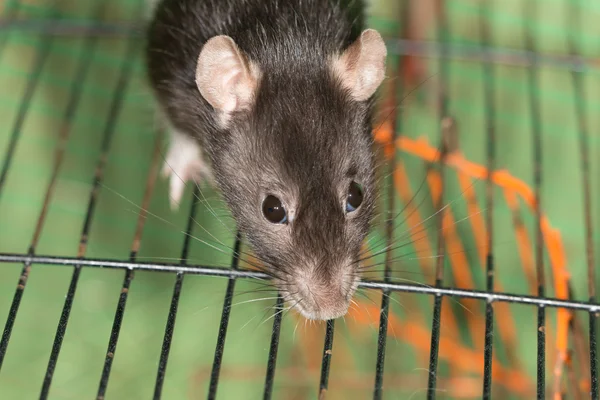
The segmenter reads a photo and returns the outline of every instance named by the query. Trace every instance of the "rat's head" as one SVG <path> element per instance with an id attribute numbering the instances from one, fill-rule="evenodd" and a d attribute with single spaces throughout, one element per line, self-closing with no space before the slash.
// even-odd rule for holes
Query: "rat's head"
<path id="1" fill-rule="evenodd" d="M 383 79 L 387 52 L 381 36 L 373 30 L 367 30 L 342 53 L 326 57 L 327 62 L 312 62 L 300 59 L 295 63 L 273 63 L 278 65 L 257 65 L 242 53 L 231 38 L 222 36 L 211 39 L 202 50 L 198 61 L 197 84 L 202 95 L 215 109 L 221 133 L 211 143 L 215 176 L 238 224 L 289 304 L 307 318 L 323 320 L 340 317 L 346 313 L 358 282 L 359 254 L 373 215 L 376 197 L 372 146 L 371 105 L 373 96 Z"/>

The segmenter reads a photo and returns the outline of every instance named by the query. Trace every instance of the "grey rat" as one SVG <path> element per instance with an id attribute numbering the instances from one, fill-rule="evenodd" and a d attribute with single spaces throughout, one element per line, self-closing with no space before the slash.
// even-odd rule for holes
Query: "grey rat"
<path id="1" fill-rule="evenodd" d="M 148 31 L 147 64 L 151 86 L 171 128 L 171 144 L 164 170 L 170 177 L 170 194 L 175 206 L 181 198 L 184 181 L 204 179 L 217 184 L 237 224 L 289 305 L 307 318 L 324 320 L 340 317 L 346 313 L 359 281 L 358 264 L 361 245 L 369 231 L 376 200 L 372 127 L 374 95 L 384 79 L 387 51 L 379 32 L 364 28 L 364 6 L 360 0 L 162 0 L 157 5 Z"/>

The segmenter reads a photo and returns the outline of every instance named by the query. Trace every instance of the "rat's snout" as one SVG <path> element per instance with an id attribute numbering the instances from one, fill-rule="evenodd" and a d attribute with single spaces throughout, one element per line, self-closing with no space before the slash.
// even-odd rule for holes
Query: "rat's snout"
<path id="1" fill-rule="evenodd" d="M 296 292 L 293 296 L 292 304 L 305 318 L 315 320 L 326 320 L 338 318 L 345 315 L 347 312 L 353 295 L 358 284 L 358 277 L 345 271 L 341 271 L 333 273 L 329 271 L 315 271 L 297 276 L 296 281 Z"/>

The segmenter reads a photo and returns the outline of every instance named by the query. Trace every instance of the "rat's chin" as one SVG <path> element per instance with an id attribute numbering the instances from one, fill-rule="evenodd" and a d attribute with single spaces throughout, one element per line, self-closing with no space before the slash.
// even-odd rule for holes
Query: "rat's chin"
<path id="1" fill-rule="evenodd" d="M 349 308 L 350 302 L 347 303 L 347 304 L 333 308 L 323 308 L 310 310 L 303 307 L 298 303 L 294 308 L 296 310 L 305 318 L 309 320 L 321 321 L 325 321 L 339 318 L 345 316 Z"/>
<path id="2" fill-rule="evenodd" d="M 297 312 L 308 320 L 325 321 L 339 318 L 345 316 L 347 313 L 351 303 L 352 295 L 350 295 L 346 298 L 342 299 L 320 299 L 323 300 L 317 303 L 307 298 L 297 298 L 297 296 L 284 296 L 284 298 L 289 307 Z"/>

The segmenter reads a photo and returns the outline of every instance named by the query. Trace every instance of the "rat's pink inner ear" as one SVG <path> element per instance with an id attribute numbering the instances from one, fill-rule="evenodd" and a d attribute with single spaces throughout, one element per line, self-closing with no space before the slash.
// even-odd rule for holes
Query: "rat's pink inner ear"
<path id="1" fill-rule="evenodd" d="M 376 91 L 381 84 L 385 76 L 387 53 L 387 49 L 384 41 L 380 34 L 375 30 L 371 29 L 366 29 L 361 35 L 344 53 L 333 60 L 332 66 L 334 74 L 340 79 L 343 86 L 348 89 L 355 100 L 360 101 L 368 100 Z"/>
<path id="2" fill-rule="evenodd" d="M 234 112 L 244 110 L 250 107 L 257 86 L 258 76 L 258 69 L 251 64 L 240 50 L 231 37 L 222 35 L 213 37 L 206 42 L 199 55 L 196 72 L 196 84 L 202 96 L 217 110 L 223 113 L 225 117 Z"/>

